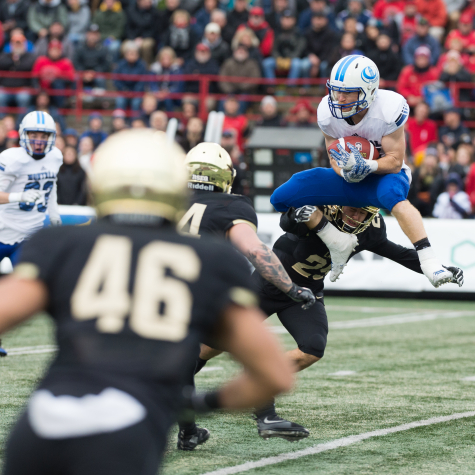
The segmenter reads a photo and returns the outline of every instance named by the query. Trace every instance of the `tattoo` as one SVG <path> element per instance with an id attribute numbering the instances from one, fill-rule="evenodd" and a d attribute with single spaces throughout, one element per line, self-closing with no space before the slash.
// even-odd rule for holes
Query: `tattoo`
<path id="1" fill-rule="evenodd" d="M 283 292 L 286 293 L 292 288 L 292 282 L 290 278 L 276 255 L 265 244 L 260 244 L 260 246 L 248 252 L 246 256 L 260 274 L 267 280 L 273 284 Z"/>

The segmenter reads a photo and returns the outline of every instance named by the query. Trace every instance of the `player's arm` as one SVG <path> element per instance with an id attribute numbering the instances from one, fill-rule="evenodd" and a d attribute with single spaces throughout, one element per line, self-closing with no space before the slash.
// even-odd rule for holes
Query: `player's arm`
<path id="1" fill-rule="evenodd" d="M 41 192 L 37 190 L 32 189 L 21 192 L 11 193 L 4 191 L 9 188 L 16 178 L 16 176 L 11 174 L 5 173 L 2 171 L 0 166 L 0 204 L 6 204 L 14 202 L 34 202 L 41 197 Z"/>
<path id="2" fill-rule="evenodd" d="M 405 155 L 406 145 L 403 125 L 390 134 L 382 137 L 381 145 L 385 155 L 377 160 L 378 169 L 373 173 L 380 174 L 400 173 Z"/>
<path id="3" fill-rule="evenodd" d="M 13 275 L 1 279 L 0 284 L 0 297 L 2 304 L 0 307 L 0 334 L 14 327 L 35 314 L 45 309 L 47 305 L 48 296 L 47 289 L 44 283 L 37 279 L 23 278 Z"/>
<path id="4" fill-rule="evenodd" d="M 293 283 L 275 253 L 270 249 L 261 241 L 252 227 L 245 223 L 239 223 L 230 228 L 228 235 L 230 241 L 252 264 L 261 275 L 280 290 L 294 300 L 304 302 L 304 308 L 309 307 L 315 303 L 315 298 L 313 294 L 310 290 L 300 287 Z"/>
<path id="5" fill-rule="evenodd" d="M 57 200 L 57 182 L 55 182 L 52 189 L 49 200 L 48 205 L 48 211 L 51 225 L 56 226 L 60 226 L 62 223 L 59 211 Z"/>
<path id="6" fill-rule="evenodd" d="M 339 168 L 336 162 L 330 154 L 328 154 L 330 164 L 335 172 L 340 176 L 342 176 L 340 166 Z M 329 147 L 336 139 L 322 132 L 324 136 L 326 149 L 327 151 Z"/>

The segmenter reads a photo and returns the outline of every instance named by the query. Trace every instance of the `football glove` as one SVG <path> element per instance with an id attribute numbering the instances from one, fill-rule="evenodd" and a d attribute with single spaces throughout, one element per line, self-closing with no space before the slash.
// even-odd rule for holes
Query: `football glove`
<path id="1" fill-rule="evenodd" d="M 315 296 L 309 288 L 301 287 L 293 283 L 291 288 L 287 294 L 291 299 L 297 302 L 302 302 L 302 308 L 305 310 L 309 308 L 315 304 L 316 300 Z"/>
<path id="2" fill-rule="evenodd" d="M 316 211 L 317 207 L 309 205 L 306 205 L 302 207 L 295 210 L 295 221 L 298 223 L 302 223 L 307 222 L 309 221 L 312 214 Z"/>
<path id="3" fill-rule="evenodd" d="M 42 195 L 42 192 L 38 190 L 32 189 L 30 189 L 23 192 L 15 193 L 10 193 L 8 198 L 10 202 L 33 203 L 37 201 Z"/>
<path id="4" fill-rule="evenodd" d="M 453 279 L 449 282 L 453 283 L 458 284 L 459 287 L 462 287 L 464 282 L 463 270 L 457 267 L 453 266 L 448 266 L 448 267 L 443 265 L 442 267 L 443 267 L 449 271 L 453 274 Z"/>
<path id="5" fill-rule="evenodd" d="M 330 150 L 330 154 L 333 159 L 337 162 L 338 167 L 345 171 L 349 171 L 355 166 L 356 162 L 356 157 L 354 152 L 347 152 L 339 143 L 337 146 L 339 152 L 332 149 Z M 362 158 L 358 151 L 357 150 L 358 155 Z"/>
<path id="6" fill-rule="evenodd" d="M 347 145 L 355 156 L 356 160 L 356 164 L 350 171 L 342 170 L 343 177 L 347 182 L 351 183 L 360 182 L 369 175 L 373 171 L 367 160 L 366 161 L 352 144 L 348 143 Z M 358 152 L 356 156 L 356 152 Z"/>

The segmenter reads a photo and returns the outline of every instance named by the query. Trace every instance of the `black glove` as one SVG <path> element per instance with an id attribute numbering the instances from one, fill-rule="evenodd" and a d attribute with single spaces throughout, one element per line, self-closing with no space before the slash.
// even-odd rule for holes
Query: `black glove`
<path id="1" fill-rule="evenodd" d="M 293 300 L 299 302 L 303 302 L 302 308 L 305 310 L 309 308 L 316 303 L 316 299 L 314 295 L 311 290 L 307 288 L 301 287 L 293 283 L 291 288 L 287 295 Z"/>
<path id="2" fill-rule="evenodd" d="M 289 233 L 294 234 L 300 237 L 306 236 L 308 234 L 309 230 L 305 223 L 296 221 L 296 210 L 293 206 L 287 210 L 287 212 L 281 215 L 280 222 L 280 226 L 282 230 Z"/>
<path id="3" fill-rule="evenodd" d="M 185 422 L 190 422 L 194 420 L 196 414 L 203 414 L 217 410 L 221 408 L 219 400 L 219 391 L 199 392 L 198 394 L 193 386 L 185 386 L 182 393 L 181 409 L 180 414 L 180 421 Z"/>
<path id="4" fill-rule="evenodd" d="M 442 266 L 453 274 L 453 278 L 450 283 L 456 283 L 460 287 L 462 287 L 464 282 L 463 272 L 462 269 L 458 268 L 459 267 L 452 266 L 446 267 L 448 266 Z"/>

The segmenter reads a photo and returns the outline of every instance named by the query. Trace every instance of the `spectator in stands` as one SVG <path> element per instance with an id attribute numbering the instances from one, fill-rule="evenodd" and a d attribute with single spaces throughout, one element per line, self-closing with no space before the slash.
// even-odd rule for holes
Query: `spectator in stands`
<path id="1" fill-rule="evenodd" d="M 409 118 L 406 124 L 406 129 L 409 134 L 411 149 L 414 154 L 421 150 L 426 148 L 429 144 L 437 142 L 438 138 L 437 124 L 432 120 L 428 118 L 430 110 L 426 102 L 419 102 L 414 109 L 414 117 L 409 117 Z"/>
<path id="2" fill-rule="evenodd" d="M 98 25 L 92 23 L 87 31 L 85 43 L 78 47 L 75 54 L 74 63 L 77 71 L 84 71 L 83 82 L 85 88 L 106 88 L 106 79 L 97 77 L 97 73 L 105 73 L 110 71 L 110 64 L 108 52 L 101 42 L 101 36 Z"/>
<path id="3" fill-rule="evenodd" d="M 140 75 L 145 76 L 149 74 L 146 65 L 139 55 L 139 47 L 133 40 L 129 40 L 124 43 L 123 49 L 124 53 L 124 58 L 119 62 L 117 67 L 114 71 L 115 74 L 121 74 Z M 144 93 L 146 86 L 145 82 L 135 79 L 120 80 L 116 79 L 114 83 L 117 90 L 123 92 L 129 92 Z M 140 110 L 141 97 L 128 98 L 121 96 L 116 98 L 116 108 L 118 109 L 127 110 L 128 106 L 134 111 Z"/>
<path id="4" fill-rule="evenodd" d="M 460 16 L 458 23 L 458 28 L 453 30 L 449 32 L 446 38 L 445 45 L 445 49 L 451 49 L 451 44 L 452 40 L 456 38 L 461 42 L 463 46 L 463 50 L 468 50 L 470 46 L 475 46 L 475 32 L 473 29 L 473 18 L 470 13 L 466 13 Z"/>
<path id="5" fill-rule="evenodd" d="M 438 196 L 433 212 L 434 217 L 442 219 L 459 219 L 468 218 L 471 213 L 471 205 L 469 195 L 463 191 L 463 184 L 459 175 L 455 173 L 450 173 L 446 181 L 446 191 Z"/>
<path id="6" fill-rule="evenodd" d="M 212 58 L 209 46 L 203 43 L 199 43 L 196 47 L 194 57 L 186 63 L 183 72 L 185 74 L 214 75 L 219 75 L 219 67 L 215 60 Z M 195 81 L 187 81 L 185 84 L 185 92 L 199 93 L 199 82 Z M 215 93 L 216 89 L 214 82 L 210 84 L 210 91 Z"/>
<path id="7" fill-rule="evenodd" d="M 133 118 L 131 121 L 131 128 L 146 128 L 146 124 L 142 118 L 136 117 L 138 118 Z"/>
<path id="8" fill-rule="evenodd" d="M 254 59 L 250 58 L 248 49 L 245 45 L 239 44 L 233 52 L 232 57 L 226 60 L 220 70 L 219 75 L 225 77 L 236 76 L 248 78 L 261 78 L 260 66 Z M 226 80 L 219 81 L 219 87 L 224 94 L 256 94 L 259 85 L 241 79 L 237 82 L 233 82 Z M 244 113 L 248 106 L 247 102 L 241 101 L 240 112 Z"/>
<path id="9" fill-rule="evenodd" d="M 65 140 L 67 146 L 72 146 L 76 149 L 78 148 L 79 140 L 79 136 L 77 132 L 74 128 L 68 128 L 64 130 L 63 136 Z"/>
<path id="10" fill-rule="evenodd" d="M 212 58 L 216 61 L 220 67 L 224 62 L 230 56 L 231 52 L 229 45 L 225 42 L 223 40 L 221 36 L 221 29 L 218 24 L 214 23 L 209 23 L 205 28 L 204 39 L 203 37 L 202 43 L 208 45 L 211 51 Z"/>
<path id="11" fill-rule="evenodd" d="M 48 34 L 46 36 L 39 38 L 35 44 L 34 51 L 36 56 L 46 56 L 48 48 L 50 42 L 54 40 L 61 42 L 63 54 L 64 56 L 72 61 L 74 57 L 74 47 L 71 41 L 66 37 L 65 30 L 64 26 L 59 22 L 53 22 L 50 26 L 48 30 Z"/>
<path id="12" fill-rule="evenodd" d="M 91 14 L 89 6 L 80 0 L 67 0 L 68 10 L 68 21 L 69 25 L 68 32 L 68 38 L 74 45 L 84 40 L 86 32 L 91 21 Z"/>
<path id="13" fill-rule="evenodd" d="M 363 41 L 362 48 L 366 56 L 367 56 L 377 49 L 376 42 L 377 38 L 379 37 L 380 33 L 385 31 L 380 20 L 372 18 L 368 22 L 363 35 Z"/>
<path id="14" fill-rule="evenodd" d="M 184 10 L 176 10 L 171 19 L 172 23 L 164 38 L 164 45 L 169 46 L 174 50 L 177 56 L 177 60 L 181 66 L 182 65 L 193 57 L 194 50 L 199 41 L 199 37 L 196 33 L 190 26 L 190 14 Z"/>
<path id="15" fill-rule="evenodd" d="M 271 55 L 273 47 L 274 39 L 274 31 L 271 29 L 264 16 L 264 10 L 260 7 L 253 7 L 249 12 L 249 19 L 246 25 L 249 28 L 255 33 L 258 38 L 260 42 L 260 51 L 263 57 L 267 57 Z M 243 28 L 242 24 L 240 28 Z"/>
<path id="16" fill-rule="evenodd" d="M 421 46 L 426 46 L 429 50 L 431 54 L 430 61 L 431 65 L 435 65 L 437 62 L 440 55 L 440 46 L 438 41 L 433 36 L 429 35 L 430 24 L 424 17 L 420 17 L 417 22 L 416 29 L 416 34 L 407 41 L 403 48 L 403 55 L 404 63 L 408 65 L 414 64 L 414 54 L 417 48 Z"/>
<path id="17" fill-rule="evenodd" d="M 203 141 L 203 136 L 204 128 L 203 121 L 197 117 L 193 117 L 189 119 L 183 136 L 177 138 L 177 142 L 179 143 L 186 153 L 187 153 L 194 147 Z"/>
<path id="18" fill-rule="evenodd" d="M 294 14 L 289 9 L 282 13 L 280 21 L 281 25 L 280 31 L 275 38 L 272 54 L 273 55 L 263 60 L 263 68 L 265 77 L 269 79 L 275 79 L 277 71 L 286 73 L 289 79 L 297 79 L 303 77 L 308 77 L 310 68 L 310 61 L 306 58 L 302 58 L 306 49 L 306 40 L 298 32 L 296 28 L 296 19 Z"/>
<path id="19" fill-rule="evenodd" d="M 172 22 L 172 17 L 175 12 L 180 9 L 180 0 L 165 0 L 165 9 L 160 11 L 162 24 L 163 24 L 162 41 L 163 43 L 163 38 L 166 34 Z"/>
<path id="20" fill-rule="evenodd" d="M 150 93 L 145 93 L 142 99 L 139 118 L 146 124 L 149 124 L 151 114 L 157 110 L 158 104 L 157 100 L 154 94 Z"/>
<path id="21" fill-rule="evenodd" d="M 30 53 L 34 53 L 34 43 L 33 43 L 29 40 L 27 35 L 28 35 L 23 29 L 19 28 L 15 28 L 13 29 L 12 29 L 9 36 L 10 38 L 14 35 L 22 35 L 26 37 L 26 51 Z M 11 53 L 11 46 L 9 42 L 4 44 L 3 52 L 6 53 Z M 4 36 L 8 37 L 8 34 Z"/>
<path id="22" fill-rule="evenodd" d="M 220 27 L 221 35 L 222 39 L 229 45 L 230 45 L 234 35 L 235 31 L 228 23 L 226 13 L 222 10 L 216 9 L 211 12 L 210 22 L 215 23 Z"/>
<path id="23" fill-rule="evenodd" d="M 261 66 L 262 62 L 262 55 L 259 48 L 259 40 L 255 34 L 251 29 L 247 28 L 242 28 L 237 31 L 232 41 L 232 50 L 235 51 L 237 47 L 241 44 L 247 47 L 249 53 L 249 57 L 253 59 Z"/>
<path id="24" fill-rule="evenodd" d="M 242 153 L 244 145 L 244 140 L 249 131 L 249 126 L 247 118 L 244 115 L 240 114 L 240 105 L 238 99 L 234 96 L 229 96 L 224 102 L 224 112 L 225 116 L 223 124 L 223 130 L 229 129 L 236 131 L 237 144 Z"/>
<path id="25" fill-rule="evenodd" d="M 328 19 L 328 23 L 332 31 L 338 31 L 335 14 L 332 8 L 328 6 L 328 0 L 308 0 L 309 7 L 302 11 L 299 16 L 298 25 L 299 29 L 301 33 L 306 33 L 311 27 L 312 20 L 312 16 L 317 13 L 322 14 Z"/>
<path id="26" fill-rule="evenodd" d="M 62 45 L 59 40 L 52 40 L 48 46 L 47 55 L 38 57 L 34 64 L 32 72 L 34 76 L 39 78 L 39 84 L 42 89 L 52 89 L 63 90 L 69 88 L 74 80 L 75 71 L 72 61 L 63 56 Z M 63 107 L 65 97 L 62 95 L 56 95 L 52 98 L 52 102 L 59 108 Z"/>
<path id="27" fill-rule="evenodd" d="M 120 109 L 117 109 L 112 112 L 112 126 L 109 135 L 113 135 L 112 134 L 128 128 L 128 126 L 126 120 L 126 112 Z"/>
<path id="28" fill-rule="evenodd" d="M 430 27 L 430 34 L 440 42 L 445 32 L 445 27 L 447 20 L 447 14 L 444 0 L 416 0 L 416 6 L 419 14 L 428 20 Z"/>
<path id="29" fill-rule="evenodd" d="M 198 111 L 198 106 L 196 102 L 192 99 L 190 99 L 184 98 L 182 102 L 182 121 L 181 119 L 182 130 L 185 128 L 189 120 L 193 117 L 197 117 Z"/>
<path id="30" fill-rule="evenodd" d="M 55 142 L 55 147 L 59 149 L 61 153 L 65 153 L 64 152 L 66 146 L 66 143 L 64 138 L 61 134 L 61 132 L 62 131 L 58 130 L 58 125 L 56 122 L 57 134 Z"/>
<path id="31" fill-rule="evenodd" d="M 87 173 L 90 171 L 91 166 L 90 164 L 93 152 L 94 152 L 94 144 L 92 138 L 88 136 L 86 136 L 80 139 L 79 146 L 79 162 L 83 170 Z"/>
<path id="32" fill-rule="evenodd" d="M 316 123 L 311 121 L 311 116 L 316 117 L 316 109 L 312 107 L 308 100 L 303 99 L 297 102 L 294 107 L 291 108 L 289 112 L 293 118 L 289 120 L 289 127 L 306 128 L 316 128 Z"/>
<path id="33" fill-rule="evenodd" d="M 85 206 L 87 201 L 86 180 L 86 175 L 78 160 L 78 153 L 75 147 L 67 145 L 65 148 L 63 156 L 63 163 L 59 170 L 57 178 L 57 194 L 58 204 L 65 205 L 74 205 Z"/>
<path id="34" fill-rule="evenodd" d="M 94 150 L 107 138 L 108 134 L 103 130 L 103 123 L 102 114 L 95 112 L 97 113 L 92 113 L 89 117 L 88 125 L 88 129 L 80 136 L 81 141 L 84 137 L 90 137 L 93 141 Z"/>
<path id="35" fill-rule="evenodd" d="M 472 81 L 471 74 L 463 67 L 461 55 L 456 51 L 449 51 L 447 54 L 443 69 L 440 75 L 439 79 L 445 83 L 459 82 L 466 83 Z M 472 93 L 471 89 L 460 89 L 459 100 L 464 102 L 468 102 L 472 100 Z"/>
<path id="36" fill-rule="evenodd" d="M 449 171 L 450 173 L 455 172 L 464 180 L 468 174 L 472 160 L 473 148 L 471 144 L 461 144 L 457 149 L 455 159 L 455 163 L 450 166 Z"/>
<path id="37" fill-rule="evenodd" d="M 12 148 L 16 148 L 20 147 L 20 137 L 18 131 L 14 130 L 10 131 L 6 134 L 6 143 L 5 148 L 7 149 Z"/>
<path id="38" fill-rule="evenodd" d="M 344 33 L 340 40 L 339 57 L 343 57 L 351 55 L 363 55 L 364 53 L 356 48 L 356 40 L 354 35 L 350 33 Z"/>
<path id="39" fill-rule="evenodd" d="M 343 34 L 348 33 L 354 36 L 355 42 L 355 48 L 359 50 L 363 51 L 363 47 L 365 39 L 364 34 L 359 31 L 357 19 L 354 17 L 350 16 L 345 19 L 343 26 Z"/>
<path id="40" fill-rule="evenodd" d="M 343 26 L 346 19 L 350 17 L 355 18 L 357 22 L 358 31 L 362 32 L 366 26 L 368 22 L 372 17 L 372 12 L 364 8 L 364 4 L 363 0 L 348 0 L 348 8 L 340 12 L 337 16 L 336 22 L 339 29 L 343 31 Z"/>
<path id="41" fill-rule="evenodd" d="M 439 192 L 438 182 L 443 181 L 442 173 L 438 164 L 437 150 L 434 148 L 428 148 L 423 156 L 423 160 L 420 166 L 414 170 L 410 190 L 408 196 L 409 201 L 416 207 L 423 217 L 427 217 L 432 216 L 432 211 Z"/>
<path id="42" fill-rule="evenodd" d="M 62 0 L 38 0 L 38 2 L 33 4 L 28 10 L 27 18 L 28 28 L 36 37 L 42 38 L 47 36 L 48 30 L 52 23 L 57 22 L 61 23 L 61 24 L 65 30 L 68 26 L 68 12 L 66 6 L 60 2 Z"/>
<path id="43" fill-rule="evenodd" d="M 218 0 L 204 0 L 203 7 L 198 10 L 194 16 L 195 20 L 193 27 L 200 38 L 204 35 L 205 31 L 205 27 L 210 23 L 211 19 L 211 15 L 212 11 L 216 9 L 218 5 Z"/>
<path id="44" fill-rule="evenodd" d="M 417 8 L 415 0 L 406 0 L 403 14 L 398 18 L 399 22 L 399 27 L 401 31 L 401 46 L 403 46 L 410 38 L 416 34 L 417 14 Z"/>
<path id="45" fill-rule="evenodd" d="M 461 143 L 471 143 L 470 132 L 461 122 L 461 114 L 460 110 L 454 107 L 444 112 L 444 125 L 439 128 L 439 138 L 446 147 L 450 147 L 456 150 Z"/>
<path id="46" fill-rule="evenodd" d="M 289 0 L 272 0 L 272 11 L 265 16 L 265 18 L 270 27 L 274 32 L 275 35 L 278 35 L 282 29 L 281 18 L 284 12 L 290 10 L 289 4 Z"/>
<path id="47" fill-rule="evenodd" d="M 40 91 L 37 96 L 35 100 L 35 104 L 28 109 L 26 113 L 34 111 L 41 111 L 46 112 L 51 115 L 55 122 L 60 125 L 61 130 L 66 130 L 66 124 L 63 117 L 59 113 L 56 107 L 51 105 L 51 99 L 49 95 L 44 91 Z M 17 119 L 17 129 L 21 121 L 26 114 L 20 114 Z"/>
<path id="48" fill-rule="evenodd" d="M 377 38 L 376 45 L 376 49 L 368 53 L 368 57 L 373 60 L 378 67 L 380 74 L 381 81 L 380 82 L 380 87 L 385 88 L 384 81 L 396 81 L 398 78 L 401 71 L 401 66 L 400 56 L 392 50 L 391 40 L 387 34 L 383 33 Z"/>
<path id="49" fill-rule="evenodd" d="M 0 153 L 4 151 L 6 149 L 7 133 L 6 129 L 3 123 L 4 122 L 0 120 Z"/>
<path id="50" fill-rule="evenodd" d="M 472 213 L 475 213 L 475 162 L 470 165 L 469 171 L 467 175 L 465 186 L 465 190 L 466 192 L 469 196 L 471 202 L 472 208 Z"/>
<path id="51" fill-rule="evenodd" d="M 328 77 L 333 66 L 336 57 L 339 39 L 339 35 L 330 28 L 328 18 L 322 13 L 313 13 L 311 21 L 311 28 L 305 35 L 307 46 L 306 54 L 311 64 L 310 77 Z"/>
<path id="52" fill-rule="evenodd" d="M 152 63 L 155 56 L 155 47 L 159 40 L 163 29 L 161 25 L 162 21 L 158 11 L 153 5 L 151 0 L 135 0 L 127 10 L 125 35 L 127 39 L 132 40 L 139 46 L 141 57 L 149 65 Z"/>
<path id="53" fill-rule="evenodd" d="M 174 107 L 180 103 L 179 99 L 173 99 L 169 97 L 169 93 L 179 93 L 184 91 L 184 85 L 183 81 L 172 80 L 173 76 L 177 76 L 183 74 L 183 72 L 179 65 L 175 63 L 176 57 L 174 50 L 169 47 L 163 47 L 159 52 L 157 56 L 157 61 L 151 65 L 151 71 L 156 74 L 165 76 L 171 78 L 152 83 L 151 91 L 155 91 L 155 94 L 159 102 L 158 107 L 164 106 L 167 111 L 173 111 Z"/>
<path id="54" fill-rule="evenodd" d="M 248 23 L 249 17 L 248 5 L 247 0 L 235 0 L 233 9 L 229 12 L 227 18 L 227 22 L 232 31 L 232 37 L 239 27 Z"/>
<path id="55" fill-rule="evenodd" d="M 438 70 L 430 65 L 430 59 L 431 53 L 428 47 L 424 46 L 420 46 L 414 53 L 414 65 L 408 65 L 403 68 L 399 77 L 397 87 L 397 91 L 405 97 L 409 105 L 413 107 L 423 100 L 422 95 L 422 86 L 438 79 Z"/>
<path id="56" fill-rule="evenodd" d="M 257 121 L 256 126 L 263 127 L 281 127 L 286 125 L 281 114 L 278 112 L 277 102 L 274 97 L 269 95 L 270 96 L 266 96 L 262 99 L 260 104 L 261 118 Z"/>
<path id="57" fill-rule="evenodd" d="M 155 111 L 150 115 L 149 126 L 151 128 L 158 131 L 166 132 L 168 123 L 168 118 L 166 113 L 162 111 Z"/>
<path id="58" fill-rule="evenodd" d="M 104 46 L 108 49 L 112 56 L 114 61 L 118 60 L 121 41 L 125 32 L 126 17 L 119 0 L 103 0 L 99 8 L 94 14 L 92 22 L 98 25 L 101 36 Z"/>
<path id="59" fill-rule="evenodd" d="M 11 49 L 11 53 L 4 53 L 0 54 L 0 71 L 23 72 L 31 72 L 35 61 L 34 54 L 26 52 L 26 38 L 20 34 L 11 35 L 10 41 Z M 5 107 L 10 106 L 27 108 L 31 101 L 31 93 L 25 90 L 12 93 L 3 89 L 6 88 L 32 88 L 32 80 L 29 78 L 14 78 L 0 77 L 0 107 Z"/>
<path id="60" fill-rule="evenodd" d="M 232 160 L 234 168 L 237 172 L 232 185 L 232 194 L 245 194 L 244 186 L 246 182 L 246 176 L 245 171 L 247 167 L 243 160 L 242 153 L 237 145 L 236 135 L 234 131 L 225 129 L 222 133 L 220 145 L 228 152 Z"/>
<path id="61" fill-rule="evenodd" d="M 27 23 L 27 13 L 30 6 L 30 0 L 6 0 L 0 3 L 0 21 L 2 25 L 5 36 L 5 41 L 10 42 L 12 31 L 17 28 L 21 28 L 24 34 L 28 26 Z"/>
<path id="62" fill-rule="evenodd" d="M 377 0 L 374 5 L 373 11 L 373 15 L 375 19 L 381 20 L 385 20 L 389 17 L 393 17 L 399 13 L 403 12 L 404 6 L 404 0 Z"/>

